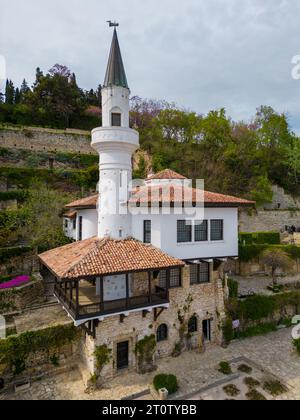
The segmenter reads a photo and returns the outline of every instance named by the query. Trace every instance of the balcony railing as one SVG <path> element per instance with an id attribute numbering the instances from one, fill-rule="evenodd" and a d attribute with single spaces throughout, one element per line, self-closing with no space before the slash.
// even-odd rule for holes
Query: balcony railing
<path id="1" fill-rule="evenodd" d="M 157 288 L 155 293 L 148 295 L 135 296 L 123 299 L 100 302 L 100 296 L 99 298 L 99 302 L 85 305 L 76 304 L 76 302 L 69 297 L 63 288 L 56 284 L 55 287 L 55 295 L 68 310 L 75 320 L 90 318 L 103 315 L 107 315 L 135 309 L 151 307 L 169 303 L 169 299 L 167 290 L 159 288 Z"/>

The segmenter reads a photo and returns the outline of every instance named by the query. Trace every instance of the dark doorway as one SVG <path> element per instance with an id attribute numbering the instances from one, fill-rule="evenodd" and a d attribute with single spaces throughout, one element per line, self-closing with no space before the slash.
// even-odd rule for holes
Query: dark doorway
<path id="1" fill-rule="evenodd" d="M 129 364 L 129 343 L 127 340 L 126 342 L 118 343 L 117 348 L 117 369 L 119 370 L 123 369 L 128 368 Z"/>
<path id="2" fill-rule="evenodd" d="M 211 341 L 211 320 L 204 320 L 202 326 L 203 324 L 203 334 L 206 341 Z"/>

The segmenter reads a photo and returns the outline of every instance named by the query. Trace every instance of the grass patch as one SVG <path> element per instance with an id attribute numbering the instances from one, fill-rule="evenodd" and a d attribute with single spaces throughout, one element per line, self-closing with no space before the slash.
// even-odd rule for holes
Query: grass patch
<path id="1" fill-rule="evenodd" d="M 231 397 L 235 397 L 240 394 L 240 390 L 238 389 L 236 385 L 232 384 L 230 384 L 225 386 L 224 385 L 223 389 L 226 394 Z"/>
<path id="2" fill-rule="evenodd" d="M 218 371 L 224 374 L 224 375 L 228 375 L 232 374 L 232 370 L 230 364 L 227 362 L 223 361 L 219 363 L 219 367 Z"/>
<path id="3" fill-rule="evenodd" d="M 238 372 L 239 371 L 243 373 L 249 374 L 251 373 L 253 369 L 249 366 L 245 364 L 241 364 L 238 368 Z"/>
<path id="4" fill-rule="evenodd" d="M 270 380 L 263 383 L 263 389 L 269 393 L 274 397 L 278 396 L 286 392 L 287 390 L 286 388 L 280 381 L 276 380 Z"/>
<path id="5" fill-rule="evenodd" d="M 275 323 L 260 323 L 260 324 L 252 326 L 247 328 L 243 331 L 239 332 L 239 338 L 247 338 L 266 334 L 268 333 L 277 331 L 277 324 Z"/>

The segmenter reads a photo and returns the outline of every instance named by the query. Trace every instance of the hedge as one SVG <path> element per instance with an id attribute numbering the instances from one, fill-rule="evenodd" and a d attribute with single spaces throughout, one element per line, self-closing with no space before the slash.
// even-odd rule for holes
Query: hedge
<path id="1" fill-rule="evenodd" d="M 233 299 L 229 300 L 227 309 L 232 319 L 238 319 L 246 321 L 259 321 L 273 315 L 276 310 L 281 310 L 288 306 L 294 306 L 296 310 L 295 312 L 298 312 L 300 308 L 300 291 L 294 291 L 270 296 L 259 295 L 252 296 L 242 300 Z"/>
<path id="2" fill-rule="evenodd" d="M 278 245 L 260 244 L 240 245 L 239 248 L 239 258 L 241 262 L 248 262 L 254 259 L 259 257 L 262 252 L 267 249 L 279 249 L 287 253 L 291 258 L 295 260 L 295 259 L 300 258 L 300 247 L 295 245 Z"/>
<path id="3" fill-rule="evenodd" d="M 34 168 L 24 168 L 2 167 L 0 169 L 0 177 L 6 178 L 10 182 L 18 185 L 19 188 L 27 189 L 31 186 L 32 182 L 36 179 L 44 182 L 48 185 L 53 186 L 66 182 L 74 185 L 78 187 L 85 187 L 88 189 L 95 189 L 96 185 L 99 180 L 99 170 L 98 166 L 92 166 L 85 170 L 54 170 Z"/>
<path id="4" fill-rule="evenodd" d="M 27 195 L 25 191 L 15 190 L 16 191 L 12 191 L 0 192 L 0 201 L 16 200 L 19 202 L 21 202 L 25 200 Z"/>
<path id="5" fill-rule="evenodd" d="M 23 247 L 12 247 L 0 248 L 0 262 L 2 263 L 6 261 L 11 258 L 23 255 L 33 250 L 32 249 L 30 246 L 25 246 Z"/>
<path id="6" fill-rule="evenodd" d="M 168 374 L 162 374 L 155 376 L 155 377 L 153 381 L 154 388 L 158 391 L 164 388 L 168 390 L 170 396 L 171 395 L 178 391 L 178 381 L 176 376 L 171 374 L 167 375 Z"/>
<path id="7" fill-rule="evenodd" d="M 239 236 L 239 241 L 241 245 L 262 244 L 279 245 L 280 243 L 280 233 L 275 231 L 260 231 L 262 232 L 246 233 L 240 233 Z"/>

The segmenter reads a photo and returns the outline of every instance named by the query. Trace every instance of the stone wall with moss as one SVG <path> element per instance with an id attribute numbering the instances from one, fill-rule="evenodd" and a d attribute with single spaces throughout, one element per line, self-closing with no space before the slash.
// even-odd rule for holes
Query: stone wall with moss
<path id="1" fill-rule="evenodd" d="M 45 300 L 44 287 L 43 283 L 41 279 L 37 277 L 33 277 L 32 281 L 17 288 L 15 288 L 0 290 L 0 314 L 5 314 L 18 311 L 21 311 L 44 302 Z"/>

